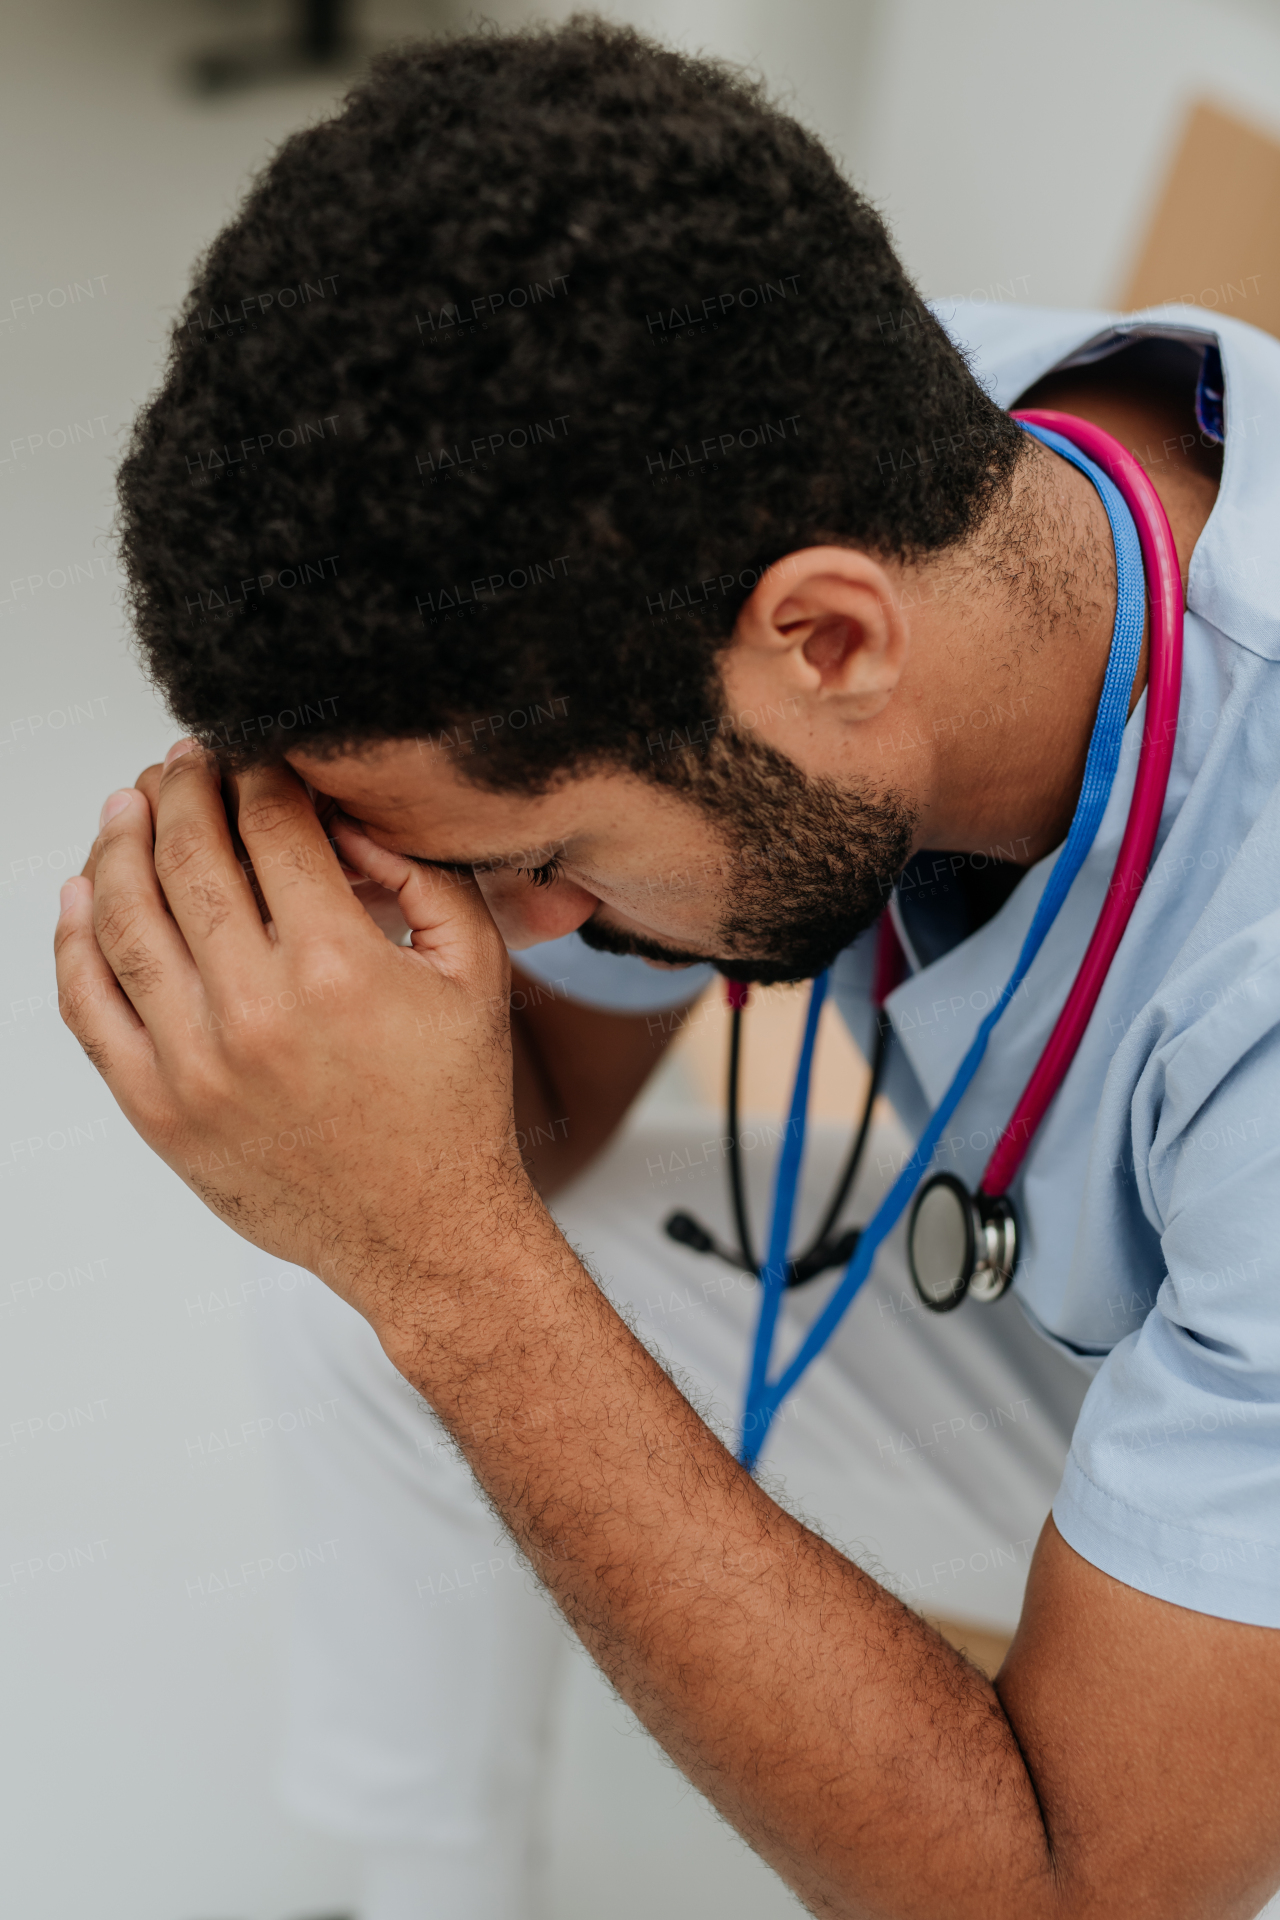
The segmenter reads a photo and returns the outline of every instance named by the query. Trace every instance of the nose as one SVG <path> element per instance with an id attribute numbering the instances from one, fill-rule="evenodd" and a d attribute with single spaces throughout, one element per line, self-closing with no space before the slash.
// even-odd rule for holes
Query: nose
<path id="1" fill-rule="evenodd" d="M 560 937 L 583 925 L 599 904 L 598 897 L 568 879 L 558 878 L 547 886 L 537 886 L 524 876 L 507 872 L 477 873 L 478 884 L 506 945 L 515 951 Z"/>

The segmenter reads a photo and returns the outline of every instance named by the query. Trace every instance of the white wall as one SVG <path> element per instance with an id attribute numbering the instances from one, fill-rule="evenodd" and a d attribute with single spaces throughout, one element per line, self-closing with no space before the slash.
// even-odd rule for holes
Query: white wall
<path id="1" fill-rule="evenodd" d="M 1280 5 L 1271 0 L 917 0 L 640 0 L 599 9 L 678 42 L 761 68 L 798 114 L 825 137 L 889 219 L 905 261 L 927 294 L 990 296 L 1015 284 L 1018 298 L 1045 305 L 1109 304 L 1115 299 L 1155 201 L 1189 101 L 1206 94 L 1280 135 Z M 509 14 L 562 16 L 573 7 L 522 8 L 507 0 Z"/>
<path id="2" fill-rule="evenodd" d="M 1025 277 L 1026 297 L 1039 305 L 1107 304 L 1116 297 L 1154 201 L 1189 99 L 1205 93 L 1280 133 L 1280 19 L 1261 10 L 1193 0 L 988 0 L 882 0 L 877 21 L 877 84 L 865 151 L 866 183 L 890 217 L 904 256 L 929 293 L 960 294 Z"/>

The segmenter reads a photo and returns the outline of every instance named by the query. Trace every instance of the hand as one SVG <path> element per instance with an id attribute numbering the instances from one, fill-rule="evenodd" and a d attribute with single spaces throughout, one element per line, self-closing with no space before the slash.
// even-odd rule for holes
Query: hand
<path id="1" fill-rule="evenodd" d="M 396 892 L 376 881 L 365 878 L 340 860 L 340 865 L 355 897 L 389 940 L 401 945 L 408 928 Z M 148 800 L 154 830 L 157 814 L 160 786 L 164 768 L 161 763 L 153 763 L 143 770 L 133 785 Z M 236 854 L 255 892 L 261 917 L 269 918 L 252 867 L 232 824 L 232 839 Z M 339 814 L 337 803 L 308 789 L 316 805 L 317 814 L 329 833 L 329 824 Z M 83 875 L 92 879 L 96 871 L 97 855 L 96 844 L 82 870 Z"/>
<path id="2" fill-rule="evenodd" d="M 270 917 L 265 925 L 236 848 L 214 758 L 195 748 L 170 756 L 150 807 L 137 788 L 113 796 L 94 853 L 94 875 L 67 883 L 55 943 L 63 1014 L 135 1128 L 200 1197 L 248 1240 L 319 1275 L 368 1317 L 386 1343 L 426 1334 L 433 1290 L 485 1275 L 516 1252 L 525 1227 L 550 1225 L 519 1161 L 512 1110 L 507 954 L 478 889 L 468 877 L 429 871 L 375 846 L 344 816 L 330 820 L 340 864 L 305 786 L 284 766 L 244 773 L 228 803 Z M 384 940 L 354 895 L 343 868 L 392 894 L 413 936 L 405 948 Z"/>

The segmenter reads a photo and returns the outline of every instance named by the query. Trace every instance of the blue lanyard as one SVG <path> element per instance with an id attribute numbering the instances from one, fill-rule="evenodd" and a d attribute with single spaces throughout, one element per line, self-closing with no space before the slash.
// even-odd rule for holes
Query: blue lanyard
<path id="1" fill-rule="evenodd" d="M 826 1345 L 870 1273 L 876 1251 L 902 1215 L 945 1130 L 981 1063 L 992 1031 L 1024 979 L 1092 845 L 1114 783 L 1126 725 L 1132 684 L 1141 648 L 1145 606 L 1145 584 L 1138 533 L 1128 507 L 1108 476 L 1061 434 L 1023 421 L 1022 428 L 1069 461 L 1090 479 L 1102 500 L 1112 531 L 1117 565 L 1117 607 L 1107 671 L 1088 750 L 1081 792 L 1066 839 L 1037 908 L 1015 966 L 999 998 L 985 1019 L 904 1168 L 862 1233 L 845 1272 L 793 1359 L 772 1382 L 767 1375 L 787 1274 L 787 1253 L 803 1153 L 811 1069 L 819 1016 L 829 983 L 826 972 L 813 981 L 784 1147 L 777 1170 L 767 1256 L 761 1272 L 761 1299 L 745 1401 L 739 1460 L 753 1471 L 777 1409 Z"/>

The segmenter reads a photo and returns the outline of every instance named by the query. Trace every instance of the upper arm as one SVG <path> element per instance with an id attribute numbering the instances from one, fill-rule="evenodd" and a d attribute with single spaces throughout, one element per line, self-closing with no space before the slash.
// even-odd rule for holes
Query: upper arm
<path id="1" fill-rule="evenodd" d="M 1064 1913 L 1147 1920 L 1251 1920 L 1280 1884 L 1280 1631 L 1194 1612 L 1127 1587 L 1083 1560 L 1048 1522 L 1032 1563 L 1022 1620 L 995 1685 L 1037 1790 L 1053 1854 Z"/>
<path id="2" fill-rule="evenodd" d="M 1276 1284 L 1280 1218 L 1280 913 L 1227 944 L 1218 943 L 1165 987 L 1160 1012 L 1165 1024 L 1137 1040 L 1143 1059 L 1128 1099 L 1133 1182 L 1145 1222 L 1145 1244 L 1124 1231 L 1127 1216 L 1100 1194 L 1084 1246 L 1137 1322 L 1112 1348 L 1085 1398 L 1054 1512 L 1060 1533 L 1088 1560 L 1122 1581 L 1176 1606 L 1280 1630 L 1280 1290 Z"/>
<path id="3" fill-rule="evenodd" d="M 600 1151 L 626 1114 L 679 1029 L 686 1005 L 644 1012 L 623 1012 L 590 1006 L 563 996 L 512 966 L 512 1026 L 516 1060 L 517 1123 L 525 1137 L 522 1147 L 525 1160 L 545 1195 L 564 1185 Z"/>
<path id="4" fill-rule="evenodd" d="M 1280 928 L 1266 919 L 1206 949 L 1166 984 L 1145 1021 L 1125 1042 L 1144 1057 L 1130 1099 L 1133 1179 L 1156 1250 L 1144 1318 L 1109 1354 L 1085 1399 L 1061 1491 L 1031 1572 L 1022 1624 L 996 1684 L 1037 1786 L 1071 1914 L 1124 1912 L 1126 1920 L 1253 1916 L 1280 1882 L 1280 1306 L 1274 1281 L 1280 1218 L 1280 963 Z M 1124 1242 L 1113 1235 L 1098 1252 L 1123 1274 Z"/>

